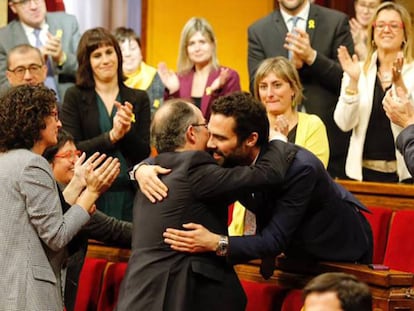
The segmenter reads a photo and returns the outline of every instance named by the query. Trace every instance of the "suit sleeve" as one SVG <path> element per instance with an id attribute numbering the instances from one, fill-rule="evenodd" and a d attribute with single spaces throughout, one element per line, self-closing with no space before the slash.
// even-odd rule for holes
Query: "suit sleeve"
<path id="1" fill-rule="evenodd" d="M 271 219 L 259 234 L 253 236 L 229 237 L 229 249 L 228 258 L 231 263 L 235 264 L 245 262 L 252 259 L 261 258 L 271 256 L 276 256 L 285 251 L 294 234 L 300 225 L 305 216 L 309 203 L 317 179 L 315 171 L 312 166 L 306 166 L 297 173 L 288 182 L 284 184 L 280 198 L 273 202 L 265 202 L 268 204 L 273 204 Z M 279 192 L 276 187 L 273 192 Z"/>
<path id="2" fill-rule="evenodd" d="M 92 215 L 90 220 L 84 228 L 85 231 L 89 233 L 89 237 L 104 243 L 129 248 L 131 247 L 132 229 L 132 223 L 120 220 L 109 216 L 98 210 Z"/>
<path id="3" fill-rule="evenodd" d="M 255 74 L 259 65 L 266 57 L 263 47 L 260 43 L 260 41 L 253 27 L 249 27 L 248 30 L 248 65 L 249 79 L 250 91 L 253 95 L 253 90 L 254 80 Z"/>
<path id="4" fill-rule="evenodd" d="M 149 156 L 150 152 L 150 145 L 149 141 L 151 116 L 150 107 L 148 96 L 145 91 L 128 89 L 133 95 L 133 100 L 130 101 L 133 107 L 136 122 L 132 123 L 131 130 L 115 145 L 119 144 L 123 154 L 128 158 L 130 164 L 134 164 L 139 162 Z"/>
<path id="5" fill-rule="evenodd" d="M 239 166 L 232 168 L 221 168 L 209 155 L 205 154 L 201 161 L 195 161 L 190 165 L 189 176 L 195 194 L 200 200 L 214 198 L 228 193 L 233 201 L 246 190 L 259 188 L 282 183 L 283 179 L 288 166 L 288 156 L 290 145 L 284 143 L 280 141 L 272 141 L 269 145 L 268 149 L 258 160 L 255 166 Z"/>
<path id="6" fill-rule="evenodd" d="M 66 25 L 67 25 L 68 34 L 64 33 L 62 39 L 65 42 L 62 42 L 62 47 L 66 55 L 66 60 L 62 67 L 59 69 L 59 73 L 65 73 L 75 75 L 77 70 L 78 65 L 77 60 L 77 56 L 76 56 L 78 45 L 80 38 L 80 33 L 77 20 L 75 16 L 67 14 L 65 14 Z"/>
<path id="7" fill-rule="evenodd" d="M 105 132 L 89 139 L 85 139 L 86 135 L 83 131 L 81 123 L 82 117 L 82 112 L 80 108 L 82 93 L 83 92 L 76 87 L 71 87 L 66 91 L 62 108 L 61 119 L 63 126 L 63 128 L 72 134 L 79 149 L 88 153 L 92 153 L 97 151 L 102 152 L 112 151 L 116 147 L 111 142 L 109 138 L 109 132 Z"/>
<path id="8" fill-rule="evenodd" d="M 7 52 L 5 47 L 3 43 L 2 44 L 2 39 L 0 39 L 0 93 L 5 90 L 10 86 L 6 77 L 7 65 Z M 4 31 L 0 31 L 0 37 L 6 35 Z"/>
<path id="9" fill-rule="evenodd" d="M 35 158 L 24 168 L 22 175 L 20 187 L 22 192 L 26 199 L 27 212 L 33 226 L 41 240 L 49 247 L 53 250 L 57 251 L 64 247 L 75 235 L 89 219 L 89 215 L 83 208 L 78 205 L 74 205 L 63 215 L 62 208 L 57 190 L 57 186 L 50 171 L 47 167 L 48 163 L 43 163 Z"/>
<path id="10" fill-rule="evenodd" d="M 410 125 L 401 132 L 397 137 L 396 144 L 398 149 L 404 157 L 405 162 L 408 169 L 411 175 L 414 176 L 414 125 Z"/>
<path id="11" fill-rule="evenodd" d="M 317 56 L 314 62 L 310 67 L 313 75 L 317 76 L 321 84 L 325 88 L 330 90 L 335 93 L 339 91 L 343 72 L 337 57 L 337 50 L 341 45 L 346 47 L 351 55 L 354 53 L 354 47 L 348 19 L 346 16 L 341 14 L 339 22 L 336 25 L 335 33 L 333 37 L 333 41 L 331 43 L 331 55 L 327 56 L 322 53 L 317 53 Z"/>

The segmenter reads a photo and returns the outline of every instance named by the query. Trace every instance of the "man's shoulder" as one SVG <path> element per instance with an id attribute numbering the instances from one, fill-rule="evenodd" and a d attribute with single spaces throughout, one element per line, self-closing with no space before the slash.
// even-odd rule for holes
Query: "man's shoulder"
<path id="1" fill-rule="evenodd" d="M 253 30 L 256 29 L 261 29 L 262 27 L 266 27 L 272 20 L 274 18 L 277 11 L 274 11 L 269 14 L 259 19 L 252 23 L 249 27 L 249 29 Z"/>
<path id="2" fill-rule="evenodd" d="M 343 12 L 330 8 L 322 6 L 315 4 L 311 4 L 311 12 L 316 13 L 317 13 L 318 16 L 323 16 L 323 18 L 328 18 L 334 20 L 346 18 L 348 18 L 348 16 Z"/>
<path id="3" fill-rule="evenodd" d="M 156 164 L 162 164 L 170 162 L 172 164 L 177 165 L 181 165 L 185 164 L 190 166 L 199 163 L 207 162 L 208 163 L 215 163 L 214 159 L 207 152 L 203 151 L 191 150 L 186 151 L 176 152 L 168 152 L 160 153 L 155 159 Z"/>
<path id="4" fill-rule="evenodd" d="M 21 28 L 21 26 L 18 20 L 17 19 L 12 21 L 6 25 L 0 28 L 0 40 L 3 41 L 8 40 L 6 41 L 14 40 L 13 37 L 9 37 L 12 32 L 19 28 Z"/>
<path id="5" fill-rule="evenodd" d="M 77 23 L 77 20 L 75 16 L 74 15 L 63 12 L 48 12 L 46 15 L 46 20 L 48 21 L 52 20 L 53 21 L 58 21 L 61 23 L 66 23 L 69 21 L 71 21 Z"/>

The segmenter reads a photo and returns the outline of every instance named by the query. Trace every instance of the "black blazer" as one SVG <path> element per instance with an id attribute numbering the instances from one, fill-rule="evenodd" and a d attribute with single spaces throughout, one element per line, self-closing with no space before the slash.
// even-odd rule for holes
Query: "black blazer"
<path id="1" fill-rule="evenodd" d="M 411 175 L 414 176 L 414 125 L 411 125 L 407 127 L 397 136 L 396 144 L 398 149 L 404 157 L 405 162 L 408 169 Z"/>
<path id="2" fill-rule="evenodd" d="M 354 50 L 353 42 L 349 26 L 348 18 L 344 13 L 317 5 L 311 4 L 306 30 L 309 35 L 312 48 L 318 52 L 314 63 L 310 66 L 305 64 L 299 71 L 300 78 L 304 88 L 305 99 L 302 104 L 306 107 L 306 112 L 318 115 L 326 125 L 330 148 L 330 158 L 328 169 L 332 176 L 345 178 L 345 160 L 348 147 L 349 133 L 343 133 L 337 126 L 333 119 L 333 113 L 338 99 L 343 72 L 337 58 L 337 50 L 340 45 L 346 46 L 352 55 Z M 254 78 L 257 68 L 264 59 L 277 56 L 288 56 L 287 50 L 283 47 L 288 30 L 279 9 L 259 20 L 248 28 L 248 66 L 250 81 L 250 88 L 253 92 Z"/>
<path id="3" fill-rule="evenodd" d="M 130 102 L 133 106 L 136 122 L 132 124 L 131 130 L 118 142 L 114 146 L 110 141 L 108 132 L 101 133 L 99 122 L 99 113 L 97 104 L 96 93 L 94 89 L 83 89 L 77 86 L 73 86 L 67 90 L 62 107 L 61 114 L 61 119 L 64 129 L 68 131 L 74 136 L 76 144 L 79 149 L 88 153 L 89 155 L 97 151 L 105 153 L 118 147 L 127 161 L 129 166 L 134 165 L 147 157 L 150 152 L 149 136 L 150 126 L 150 107 L 148 97 L 145 91 L 137 90 L 120 85 L 120 95 L 122 102 L 126 101 Z"/>
<path id="4" fill-rule="evenodd" d="M 243 237 L 230 237 L 229 244 L 229 258 L 232 263 L 238 263 L 257 258 L 264 258 L 281 254 L 282 252 L 289 258 L 369 263 L 372 256 L 372 233 L 369 223 L 361 212 L 361 210 L 369 211 L 348 191 L 334 181 L 328 174 L 319 160 L 310 152 L 305 149 L 297 147 L 299 149 L 287 172 L 282 187 L 275 186 L 271 191 L 255 192 L 255 199 L 258 207 L 256 211 L 259 232 L 255 236 Z"/>
<path id="5" fill-rule="evenodd" d="M 246 190 L 281 182 L 286 166 L 284 143 L 272 142 L 268 151 L 254 167 L 245 166 L 229 169 L 221 168 L 209 154 L 199 151 L 170 152 L 163 153 L 156 157 L 154 163 L 172 169 L 172 173 L 160 177 L 170 190 L 167 198 L 156 204 L 150 203 L 141 193 L 137 193 L 134 205 L 132 251 L 126 274 L 121 286 L 117 310 L 241 310 L 245 310 L 246 298 L 233 267 L 227 263 L 225 258 L 216 256 L 215 253 L 189 254 L 173 251 L 163 240 L 163 233 L 167 227 L 182 228 L 182 224 L 190 222 L 200 223 L 215 233 L 227 235 L 227 204 Z"/>

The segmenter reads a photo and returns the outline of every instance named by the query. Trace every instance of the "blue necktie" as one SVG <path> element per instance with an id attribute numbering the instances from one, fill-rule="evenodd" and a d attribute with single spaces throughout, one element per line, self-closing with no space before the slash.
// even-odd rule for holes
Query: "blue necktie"
<path id="1" fill-rule="evenodd" d="M 294 16 L 290 18 L 290 19 L 292 26 L 290 31 L 292 34 L 296 34 L 297 32 L 295 31 L 295 27 L 297 27 L 297 24 L 300 19 L 300 17 L 298 16 Z M 288 59 L 291 60 L 293 56 L 293 54 L 289 49 L 288 54 Z"/>
<path id="2" fill-rule="evenodd" d="M 48 56 L 46 60 L 47 70 L 47 76 L 45 82 L 44 80 L 44 85 L 51 89 L 55 91 L 56 95 L 57 101 L 59 101 L 59 99 L 56 82 L 52 65 L 50 60 Z M 36 38 L 35 45 L 38 49 L 39 48 L 43 46 L 42 42 L 40 40 L 40 35 L 41 29 L 36 28 L 33 32 Z"/>

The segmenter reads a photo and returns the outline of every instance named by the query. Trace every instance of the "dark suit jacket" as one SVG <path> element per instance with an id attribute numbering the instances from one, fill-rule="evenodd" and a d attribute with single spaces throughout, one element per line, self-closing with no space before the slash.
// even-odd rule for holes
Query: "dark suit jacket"
<path id="1" fill-rule="evenodd" d="M 309 35 L 312 48 L 318 52 L 315 62 L 310 66 L 305 64 L 299 71 L 300 78 L 304 88 L 305 99 L 302 104 L 306 107 L 306 112 L 318 115 L 326 125 L 330 148 L 330 158 L 328 169 L 332 176 L 346 178 L 344 167 L 349 138 L 349 133 L 344 133 L 338 128 L 333 119 L 333 113 L 338 99 L 342 76 L 342 70 L 337 58 L 337 50 L 340 45 L 346 46 L 352 55 L 354 49 L 347 16 L 340 12 L 313 4 L 311 4 L 306 30 Z M 277 56 L 288 56 L 288 52 L 283 46 L 288 30 L 279 9 L 251 25 L 248 30 L 248 64 L 251 92 L 253 88 L 254 78 L 257 68 L 264 59 Z"/>
<path id="2" fill-rule="evenodd" d="M 121 286 L 117 310 L 175 310 L 179 311 L 192 310 L 245 310 L 246 298 L 232 266 L 227 264 L 225 258 L 217 256 L 213 253 L 208 253 L 191 255 L 174 251 L 164 242 L 162 234 L 167 227 L 182 228 L 182 224 L 190 222 L 200 223 L 214 232 L 227 235 L 227 204 L 235 199 L 239 193 L 248 187 L 263 187 L 282 180 L 286 164 L 284 155 L 286 144 L 279 142 L 272 142 L 269 147 L 272 152 L 268 152 L 254 167 L 245 166 L 228 169 L 219 167 L 212 157 L 205 152 L 193 151 L 163 153 L 155 158 L 155 163 L 172 169 L 172 173 L 161 177 L 170 190 L 167 199 L 152 205 L 139 191 L 134 202 L 134 213 L 132 251 L 126 274 Z"/>
<path id="3" fill-rule="evenodd" d="M 126 101 L 130 102 L 133 106 L 136 122 L 132 124 L 131 130 L 118 142 L 114 146 L 110 141 L 108 132 L 102 133 L 99 124 L 99 113 L 97 104 L 96 93 L 94 89 L 82 89 L 76 86 L 69 88 L 66 93 L 64 100 L 60 117 L 64 128 L 74 136 L 77 147 L 81 150 L 91 154 L 97 151 L 104 153 L 112 151 L 116 148 L 120 150 L 130 166 L 134 165 L 147 157 L 150 152 L 149 138 L 150 118 L 150 107 L 148 97 L 145 91 L 132 89 L 122 85 L 120 88 L 120 94 L 122 102 Z"/>
<path id="4" fill-rule="evenodd" d="M 282 187 L 276 187 L 270 191 L 254 193 L 258 208 L 256 210 L 258 230 L 258 235 L 245 237 L 230 237 L 229 244 L 229 258 L 232 263 L 238 263 L 253 259 L 279 255 L 283 252 L 288 258 L 341 261 L 367 263 L 371 262 L 372 252 L 372 232 L 369 224 L 360 210 L 367 210 L 353 195 L 338 184 L 330 177 L 319 160 L 310 152 L 305 149 L 297 147 L 299 149 L 287 172 Z"/>
<path id="5" fill-rule="evenodd" d="M 204 93 L 201 99 L 201 105 L 200 109 L 202 112 L 204 117 L 209 120 L 211 111 L 210 110 L 211 105 L 213 101 L 217 98 L 231 93 L 237 91 L 241 91 L 239 76 L 237 72 L 229 68 L 229 74 L 228 79 L 225 84 L 222 88 L 210 94 Z M 191 100 L 191 94 L 192 86 L 194 75 L 194 70 L 190 70 L 190 71 L 184 74 L 179 74 L 178 76 L 180 83 L 180 89 L 173 94 L 170 94 L 166 97 L 179 98 L 183 98 Z M 221 66 L 219 69 L 213 70 L 210 73 L 207 80 L 206 87 L 210 86 L 215 79 L 219 76 Z"/>
<path id="6" fill-rule="evenodd" d="M 411 175 L 414 176 L 414 125 L 410 125 L 402 131 L 401 132 L 397 137 L 396 144 L 398 149 L 404 157 L 405 162 L 408 169 Z"/>

